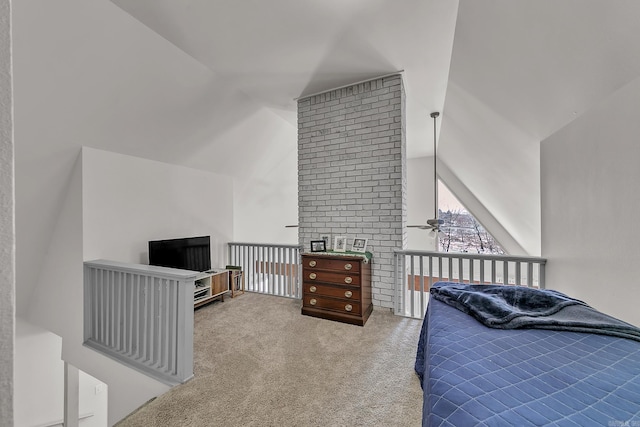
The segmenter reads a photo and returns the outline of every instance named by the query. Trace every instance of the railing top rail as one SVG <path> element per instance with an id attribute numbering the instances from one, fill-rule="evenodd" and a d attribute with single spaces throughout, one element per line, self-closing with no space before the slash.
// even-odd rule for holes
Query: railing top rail
<path id="1" fill-rule="evenodd" d="M 295 244 L 281 244 L 259 243 L 236 242 L 229 242 L 228 245 L 231 246 L 249 246 L 258 247 L 281 248 L 302 249 L 303 245 Z"/>
<path id="2" fill-rule="evenodd" d="M 182 280 L 187 280 L 195 278 L 201 275 L 202 273 L 195 271 L 177 269 L 166 267 L 129 263 L 98 259 L 100 260 L 85 261 L 84 265 L 88 267 L 121 272 L 129 272 L 139 274 L 143 274 L 151 277 L 168 278 Z"/>
<path id="3" fill-rule="evenodd" d="M 409 250 L 394 249 L 394 253 L 398 255 L 423 256 L 429 256 L 435 258 L 473 259 L 477 259 L 501 261 L 522 262 L 528 262 L 540 264 L 546 264 L 546 259 L 541 257 L 523 256 L 502 255 L 463 253 L 457 253 L 430 251 Z"/>

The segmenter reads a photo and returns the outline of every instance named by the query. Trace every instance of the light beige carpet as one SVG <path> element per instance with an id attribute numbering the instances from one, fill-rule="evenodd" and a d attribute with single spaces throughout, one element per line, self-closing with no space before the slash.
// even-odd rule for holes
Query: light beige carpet
<path id="1" fill-rule="evenodd" d="M 195 311 L 195 377 L 145 405 L 119 423 L 117 427 L 225 426 L 421 426 L 422 392 L 413 368 L 421 321 L 394 316 L 388 309 L 376 309 L 363 327 L 300 315 L 301 301 L 248 293 L 203 307 Z"/>

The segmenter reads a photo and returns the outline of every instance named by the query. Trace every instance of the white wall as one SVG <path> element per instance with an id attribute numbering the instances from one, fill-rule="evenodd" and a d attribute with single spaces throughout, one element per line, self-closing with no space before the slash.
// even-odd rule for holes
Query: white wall
<path id="1" fill-rule="evenodd" d="M 640 326 L 640 312 L 637 304 L 640 299 L 638 249 L 640 230 L 638 219 L 640 208 L 637 185 L 640 180 L 640 147 L 638 140 L 640 133 L 640 79 L 636 79 L 562 129 L 543 141 L 541 151 L 542 226 L 542 256 L 547 258 L 547 286 L 583 300 L 597 309 L 631 323 Z"/>
<path id="2" fill-rule="evenodd" d="M 241 128 L 227 133 L 223 136 L 231 141 L 251 141 L 255 144 L 251 150 L 238 146 L 235 153 L 228 157 L 229 164 L 237 169 L 234 175 L 234 240 L 240 242 L 298 244 L 297 228 L 285 228 L 285 225 L 294 225 L 298 223 L 297 152 L 297 129 L 268 110 L 262 109 L 257 113 Z"/>
<path id="3" fill-rule="evenodd" d="M 108 386 L 87 373 L 83 371 L 79 371 L 79 413 L 80 421 L 79 425 L 82 427 L 103 427 L 108 425 Z"/>
<path id="4" fill-rule="evenodd" d="M 148 240 L 155 240 L 206 235 L 211 236 L 212 267 L 226 266 L 227 244 L 233 238 L 233 182 L 231 178 L 207 172 L 85 147 L 83 151 L 83 260 L 107 259 L 125 262 L 148 264 Z"/>
<path id="5" fill-rule="evenodd" d="M 43 425 L 63 419 L 64 364 L 61 359 L 62 339 L 57 335 L 18 319 L 16 326 L 16 355 L 15 368 L 16 384 L 14 393 L 15 403 L 15 426 L 32 426 Z M 34 410 L 34 402 L 39 402 L 37 411 Z"/>
<path id="6" fill-rule="evenodd" d="M 433 157 L 425 157 L 413 158 L 407 160 L 407 225 L 426 225 L 428 219 L 432 219 L 434 215 Z M 414 228 L 407 228 L 407 249 L 412 250 L 424 250 L 431 251 L 436 250 L 436 234 L 429 230 L 425 230 Z"/>
<path id="7" fill-rule="evenodd" d="M 14 417 L 13 403 L 14 371 L 13 367 L 15 342 L 14 338 L 15 312 L 15 240 L 14 217 L 14 144 L 13 140 L 11 35 L 10 21 L 11 13 L 9 0 L 0 0 L 0 420 L 12 425 Z"/>

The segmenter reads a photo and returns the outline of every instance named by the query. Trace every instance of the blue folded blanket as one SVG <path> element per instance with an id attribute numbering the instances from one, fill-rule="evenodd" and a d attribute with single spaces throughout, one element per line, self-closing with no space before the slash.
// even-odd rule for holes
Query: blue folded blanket
<path id="1" fill-rule="evenodd" d="M 503 329 L 531 328 L 594 333 L 621 337 L 640 341 L 640 329 L 627 323 L 598 311 L 583 302 L 553 290 L 542 290 L 519 286 L 491 285 L 469 285 L 452 282 L 436 282 L 429 291 L 433 297 L 470 315 L 488 327 Z"/>

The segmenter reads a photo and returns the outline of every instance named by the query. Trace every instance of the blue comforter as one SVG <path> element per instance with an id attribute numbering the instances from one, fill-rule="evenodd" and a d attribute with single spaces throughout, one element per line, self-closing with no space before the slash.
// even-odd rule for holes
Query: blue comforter
<path id="1" fill-rule="evenodd" d="M 593 309 L 585 303 L 554 290 L 543 290 L 518 286 L 490 285 L 470 285 L 452 282 L 436 282 L 429 292 L 436 299 L 456 308 L 472 316 L 487 326 L 502 329 L 533 328 L 595 333 L 632 339 L 640 341 L 640 329 L 627 323 Z"/>
<path id="2" fill-rule="evenodd" d="M 607 335 L 542 329 L 497 329 L 487 327 L 474 318 L 457 309 L 432 298 L 425 317 L 418 347 L 415 369 L 420 378 L 424 392 L 423 413 L 423 426 L 538 426 L 542 425 L 581 426 L 640 425 L 640 342 Z"/>

